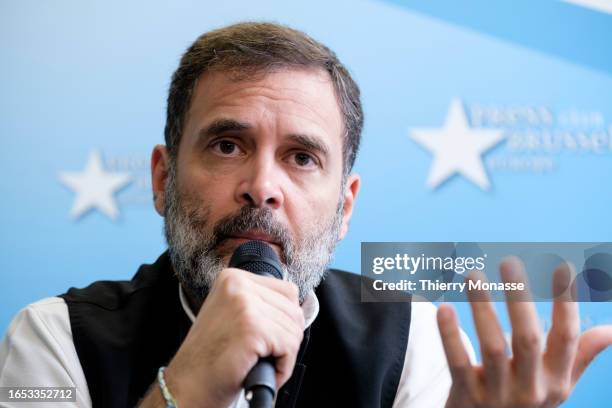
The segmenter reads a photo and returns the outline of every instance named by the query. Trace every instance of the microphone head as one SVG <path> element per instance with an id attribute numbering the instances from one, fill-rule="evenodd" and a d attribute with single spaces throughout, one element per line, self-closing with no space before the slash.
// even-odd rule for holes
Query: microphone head
<path id="1" fill-rule="evenodd" d="M 229 263 L 229 267 L 239 268 L 259 275 L 270 276 L 279 279 L 283 279 L 283 273 L 279 258 L 270 245 L 262 241 L 255 240 L 244 243 L 237 247 L 232 256 Z"/>

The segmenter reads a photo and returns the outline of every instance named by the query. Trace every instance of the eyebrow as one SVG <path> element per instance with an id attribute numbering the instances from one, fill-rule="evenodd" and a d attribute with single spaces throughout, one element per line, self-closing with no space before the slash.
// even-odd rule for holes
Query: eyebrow
<path id="1" fill-rule="evenodd" d="M 218 119 L 213 122 L 208 126 L 198 132 L 199 137 L 205 140 L 215 136 L 221 135 L 228 132 L 238 132 L 247 130 L 251 129 L 251 125 L 247 123 L 238 121 L 233 119 L 221 118 L 223 119 Z"/>
<path id="2" fill-rule="evenodd" d="M 329 150 L 325 143 L 323 142 L 317 137 L 311 135 L 303 134 L 291 134 L 287 137 L 294 142 L 301 145 L 306 149 L 318 152 L 324 156 L 329 156 Z"/>
<path id="3" fill-rule="evenodd" d="M 198 136 L 203 140 L 207 140 L 213 137 L 221 135 L 230 132 L 241 132 L 252 129 L 252 127 L 249 123 L 237 121 L 236 119 L 222 118 L 214 121 L 209 125 L 198 132 Z M 329 156 L 329 149 L 327 146 L 319 137 L 307 134 L 297 133 L 292 133 L 286 136 L 291 141 L 309 150 L 315 151 L 325 156 Z"/>

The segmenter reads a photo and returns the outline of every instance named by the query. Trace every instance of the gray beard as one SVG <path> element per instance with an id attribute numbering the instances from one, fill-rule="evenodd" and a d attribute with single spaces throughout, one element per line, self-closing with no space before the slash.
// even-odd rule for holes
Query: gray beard
<path id="1" fill-rule="evenodd" d="M 298 286 L 300 305 L 310 291 L 319 285 L 325 274 L 338 239 L 342 220 L 343 194 L 341 194 L 335 214 L 326 222 L 313 224 L 305 238 L 298 242 L 293 239 L 285 226 L 275 220 L 273 212 L 269 207 L 258 208 L 247 206 L 243 207 L 235 214 L 229 215 L 221 219 L 211 228 L 210 209 L 204 206 L 199 206 L 176 188 L 176 166 L 173 159 L 170 164 L 165 193 L 165 211 L 164 230 L 172 264 L 176 275 L 183 288 L 197 304 L 201 304 L 214 283 L 221 270 L 227 267 L 216 250 L 217 246 L 229 236 L 252 230 L 258 230 L 270 235 L 282 248 L 281 264 L 285 278 Z M 344 176 L 341 191 L 345 188 Z"/>

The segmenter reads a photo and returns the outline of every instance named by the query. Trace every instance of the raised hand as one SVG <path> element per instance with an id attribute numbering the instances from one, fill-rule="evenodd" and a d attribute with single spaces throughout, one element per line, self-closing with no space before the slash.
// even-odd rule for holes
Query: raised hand
<path id="1" fill-rule="evenodd" d="M 582 374 L 589 364 L 603 349 L 612 344 L 612 326 L 597 326 L 580 335 L 578 304 L 573 301 L 571 285 L 572 269 L 565 263 L 555 270 L 553 286 L 557 295 L 554 302 L 552 318 L 552 326 L 545 343 L 534 306 L 527 291 L 506 294 L 508 311 L 512 328 L 512 356 L 508 355 L 502 330 L 487 292 L 479 291 L 468 292 L 482 355 L 482 365 L 472 365 L 461 340 L 456 315 L 451 305 L 441 305 L 438 311 L 438 324 L 453 381 L 446 407 L 555 407 L 567 399 Z M 499 268 L 504 282 L 528 282 L 521 261 L 512 257 L 504 260 Z"/>

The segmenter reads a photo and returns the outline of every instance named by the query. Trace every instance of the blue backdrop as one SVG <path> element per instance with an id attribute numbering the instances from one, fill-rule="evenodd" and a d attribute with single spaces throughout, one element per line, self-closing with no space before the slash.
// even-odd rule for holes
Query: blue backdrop
<path id="1" fill-rule="evenodd" d="M 129 279 L 140 263 L 153 261 L 164 249 L 161 219 L 152 208 L 149 175 L 149 156 L 154 144 L 163 142 L 165 100 L 170 77 L 183 51 L 200 33 L 232 22 L 261 19 L 280 22 L 301 29 L 333 48 L 351 70 L 362 88 L 366 117 L 363 144 L 356 168 L 364 180 L 350 232 L 335 254 L 334 266 L 359 272 L 360 241 L 611 241 L 612 171 L 612 7 L 595 9 L 559 1 L 383 1 L 373 0 L 285 2 L 243 0 L 220 2 L 189 1 L 105 2 L 59 1 L 25 1 L 0 3 L 0 114 L 2 198 L 0 202 L 1 288 L 0 329 L 5 330 L 14 314 L 28 303 L 100 279 Z M 612 350 L 607 350 L 589 369 L 566 406 L 608 406 Z M 470 161 L 459 158 L 454 169 L 448 166 L 449 149 L 429 147 L 418 134 L 430 135 L 433 130 L 466 137 L 485 130 L 490 142 Z M 117 176 L 106 197 L 98 195 L 99 208 L 80 211 L 73 177 L 86 174 L 92 177 Z M 612 304 L 581 304 L 582 327 L 612 322 Z M 476 341 L 467 305 L 458 305 L 464 327 Z M 544 328 L 550 325 L 550 304 L 538 304 Z M 504 305 L 498 305 L 506 328 Z M 436 170 L 450 177 L 435 177 Z"/>

